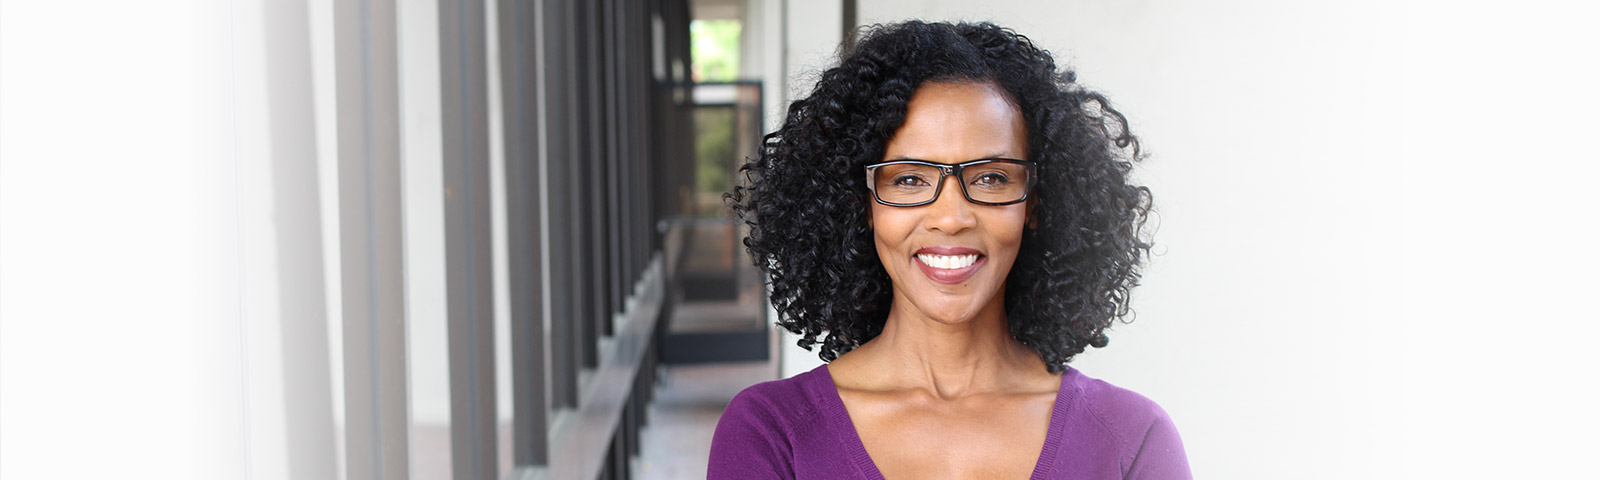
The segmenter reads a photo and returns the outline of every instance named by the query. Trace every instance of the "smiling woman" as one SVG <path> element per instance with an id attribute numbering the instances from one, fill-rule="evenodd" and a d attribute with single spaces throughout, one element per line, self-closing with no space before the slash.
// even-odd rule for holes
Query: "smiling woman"
<path id="1" fill-rule="evenodd" d="M 751 232 L 745 243 L 770 280 L 779 325 L 801 336 L 801 347 L 817 346 L 826 365 L 789 379 L 752 386 L 731 401 L 716 430 L 708 472 L 711 478 L 1189 478 L 1187 463 L 1175 427 L 1158 405 L 1138 394 L 1094 379 L 1066 365 L 1086 348 L 1106 346 L 1105 328 L 1128 312 L 1128 299 L 1149 244 L 1141 230 L 1150 202 L 1148 190 L 1127 180 L 1139 149 L 1123 118 L 1102 96 L 1077 86 L 1073 72 L 1058 70 L 1049 54 L 1016 33 L 994 25 L 910 22 L 873 28 L 823 76 L 810 96 L 791 104 L 784 127 L 768 136 L 760 155 L 744 167 L 749 182 L 727 196 Z"/>
<path id="2" fill-rule="evenodd" d="M 924 318 L 948 324 L 977 320 L 993 321 L 997 332 L 1004 332 L 1004 281 L 1017 257 L 1030 204 L 1014 203 L 1024 198 L 1026 189 L 1018 190 L 1008 205 L 977 205 L 958 193 L 984 189 L 984 182 L 995 183 L 1003 170 L 985 170 L 964 163 L 962 175 L 919 177 L 899 169 L 876 168 L 877 177 L 870 183 L 933 185 L 921 206 L 885 205 L 881 188 L 868 212 L 879 259 L 892 280 L 893 296 L 885 329 L 906 325 L 910 318 Z M 884 158 L 898 160 L 917 158 L 950 165 L 973 158 L 1023 158 L 1027 156 L 1026 128 L 1018 111 L 992 83 L 932 83 L 919 88 L 908 103 L 905 123 L 888 142 Z M 1010 179 L 1011 185 L 1027 185 L 1025 169 Z M 939 195 L 946 183 L 956 183 L 948 195 Z M 980 309 L 989 315 L 977 319 Z"/>

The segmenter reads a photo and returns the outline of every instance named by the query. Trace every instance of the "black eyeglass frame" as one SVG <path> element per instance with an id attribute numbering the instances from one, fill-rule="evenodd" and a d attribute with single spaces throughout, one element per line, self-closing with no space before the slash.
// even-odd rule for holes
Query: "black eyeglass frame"
<path id="1" fill-rule="evenodd" d="M 955 164 L 945 164 L 919 160 L 899 160 L 870 164 L 865 167 L 867 185 L 875 201 L 883 205 L 899 207 L 914 207 L 930 204 L 936 201 L 942 193 L 943 186 L 947 177 L 956 175 L 963 198 L 974 204 L 990 206 L 1000 206 L 1016 204 L 1027 200 L 1037 182 L 1037 173 L 1038 167 L 1035 162 L 1010 158 L 996 157 L 979 159 Z M 932 197 L 925 201 L 913 203 L 897 203 L 886 201 L 879 196 L 874 182 L 875 170 L 880 167 L 898 164 L 911 164 L 929 166 L 939 169 L 940 176 L 935 186 L 935 191 Z M 969 194 L 965 180 L 961 174 L 966 167 L 997 162 L 1019 164 L 1027 169 L 1027 184 L 1021 198 L 1005 202 L 988 202 L 976 200 Z"/>

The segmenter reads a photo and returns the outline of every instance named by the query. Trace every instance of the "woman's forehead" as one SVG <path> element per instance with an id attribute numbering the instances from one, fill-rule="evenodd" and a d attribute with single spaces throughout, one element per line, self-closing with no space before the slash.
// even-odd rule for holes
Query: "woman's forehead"
<path id="1" fill-rule="evenodd" d="M 944 163 L 957 163 L 979 158 L 1000 157 L 1020 158 L 1026 156 L 1026 124 L 1020 112 L 999 87 L 991 83 L 968 82 L 954 83 L 928 83 L 918 88 L 908 103 L 906 120 L 890 139 L 885 152 L 885 159 L 913 158 Z"/>

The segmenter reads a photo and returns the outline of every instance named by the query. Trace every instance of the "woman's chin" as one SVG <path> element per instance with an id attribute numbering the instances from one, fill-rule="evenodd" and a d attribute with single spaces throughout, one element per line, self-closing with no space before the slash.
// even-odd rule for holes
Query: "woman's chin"
<path id="1" fill-rule="evenodd" d="M 924 318 L 940 324 L 949 325 L 957 325 L 969 323 L 976 320 L 981 309 L 969 302 L 954 302 L 947 304 L 940 302 L 923 306 L 921 310 Z"/>

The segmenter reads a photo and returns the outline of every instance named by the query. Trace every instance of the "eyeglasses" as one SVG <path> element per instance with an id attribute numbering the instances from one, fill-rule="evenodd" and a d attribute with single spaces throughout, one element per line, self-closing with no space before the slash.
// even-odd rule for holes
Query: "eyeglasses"
<path id="1" fill-rule="evenodd" d="M 989 158 L 950 165 L 917 160 L 903 160 L 879 163 L 866 166 L 867 182 L 877 202 L 890 206 L 911 207 L 929 204 L 938 198 L 946 176 L 957 176 L 963 196 L 972 203 L 997 206 L 1014 204 L 1025 200 L 1036 181 L 1036 164 L 1028 161 L 1004 158 Z"/>

